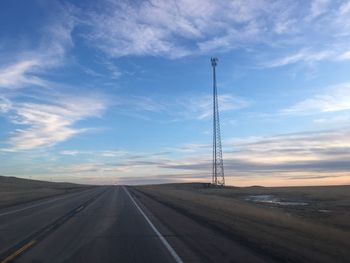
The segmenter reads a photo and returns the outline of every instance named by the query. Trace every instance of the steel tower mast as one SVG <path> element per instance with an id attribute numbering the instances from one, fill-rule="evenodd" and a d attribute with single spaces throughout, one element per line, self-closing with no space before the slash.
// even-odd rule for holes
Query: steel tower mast
<path id="1" fill-rule="evenodd" d="M 213 70 L 213 152 L 212 175 L 212 184 L 222 186 L 226 185 L 225 184 L 224 172 L 223 161 L 222 151 L 221 138 L 220 128 L 219 111 L 218 100 L 216 80 L 216 68 L 218 61 L 216 57 L 211 58 L 211 63 Z"/>

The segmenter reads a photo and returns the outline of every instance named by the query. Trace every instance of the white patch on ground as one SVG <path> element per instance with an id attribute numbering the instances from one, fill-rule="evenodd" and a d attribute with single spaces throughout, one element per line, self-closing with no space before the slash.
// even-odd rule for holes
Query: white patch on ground
<path id="1" fill-rule="evenodd" d="M 308 205 L 308 203 L 304 202 L 286 201 L 279 198 L 275 196 L 271 195 L 252 195 L 245 198 L 245 200 L 250 201 L 262 203 L 267 203 L 281 205 Z"/>
<path id="2" fill-rule="evenodd" d="M 325 213 L 329 213 L 332 211 L 330 210 L 320 209 L 322 210 L 318 210 L 318 212 Z"/>

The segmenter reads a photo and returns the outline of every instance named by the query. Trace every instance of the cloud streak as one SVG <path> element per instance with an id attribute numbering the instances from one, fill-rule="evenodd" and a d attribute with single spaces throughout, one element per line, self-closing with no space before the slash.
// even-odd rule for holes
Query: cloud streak
<path id="1" fill-rule="evenodd" d="M 110 55 L 116 57 L 131 55 L 146 55 L 163 56 L 174 58 L 186 56 L 196 53 L 209 52 L 215 49 L 230 49 L 238 46 L 240 42 L 247 42 L 261 34 L 261 30 L 264 25 L 258 26 L 263 20 L 259 18 L 265 13 L 264 7 L 269 1 L 220 1 L 216 2 L 208 1 L 187 0 L 173 1 L 143 1 L 138 4 L 127 2 L 119 2 L 105 1 L 101 12 L 88 12 L 85 18 L 85 25 L 91 30 L 84 36 L 96 46 Z M 192 45 L 188 45 L 188 41 L 193 41 Z M 232 10 L 228 14 L 225 10 Z"/>
<path id="2" fill-rule="evenodd" d="M 107 107 L 108 101 L 100 95 L 88 93 L 78 96 L 68 91 L 68 88 L 76 91 L 77 87 L 67 87 L 64 83 L 49 81 L 45 75 L 62 66 L 66 65 L 68 52 L 74 46 L 72 34 L 77 22 L 71 5 L 63 5 L 53 2 L 45 25 L 41 29 L 42 37 L 36 41 L 36 48 L 31 48 L 16 50 L 15 54 L 4 54 L 4 63 L 0 68 L 0 111 L 16 128 L 9 136 L 6 142 L 7 147 L 1 151 L 25 151 L 40 148 L 50 147 L 86 131 L 90 128 L 77 128 L 79 121 L 93 117 L 99 117 Z"/>
<path id="3" fill-rule="evenodd" d="M 266 185 L 284 185 L 307 184 L 338 183 L 350 183 L 350 177 L 348 173 L 350 166 L 348 161 L 350 157 L 350 130 L 345 128 L 342 132 L 333 130 L 318 132 L 306 132 L 262 137 L 233 139 L 224 141 L 224 155 L 225 173 L 229 183 L 237 185 L 246 185 L 259 183 Z M 69 174 L 79 173 L 81 175 L 92 176 L 97 173 L 100 180 L 116 180 L 125 184 L 146 183 L 199 181 L 210 181 L 211 171 L 211 144 L 192 144 L 180 146 L 158 155 L 151 152 L 141 154 L 135 159 L 133 153 L 122 153 L 118 158 L 118 162 L 110 159 L 92 163 L 84 163 L 65 168 L 63 172 Z M 184 150 L 191 149 L 187 157 L 181 156 L 171 155 Z"/>
<path id="4" fill-rule="evenodd" d="M 200 96 L 201 97 L 192 98 L 191 100 L 187 101 L 182 105 L 185 110 L 186 114 L 190 113 L 194 116 L 199 120 L 208 118 L 208 117 L 212 116 L 212 98 L 210 95 Z M 220 111 L 225 112 L 242 109 L 247 107 L 251 104 L 249 101 L 239 97 L 228 94 L 223 94 L 218 96 Z"/>
<path id="5" fill-rule="evenodd" d="M 348 172 L 350 168 L 348 161 L 350 157 L 350 129 L 345 129 L 341 131 L 305 132 L 256 138 L 236 139 L 224 142 L 224 157 L 225 173 L 229 184 L 240 185 L 258 184 L 269 185 L 284 185 L 341 184 L 350 183 L 350 177 Z M 204 180 L 210 181 L 211 158 L 210 154 L 204 154 L 202 145 L 198 151 L 192 153 L 192 157 L 183 158 L 167 162 L 163 162 L 160 166 L 162 169 L 170 171 L 178 171 L 176 175 L 170 176 L 173 179 L 179 176 L 179 180 L 183 178 L 181 174 L 186 175 L 185 178 L 197 181 Z M 210 145 L 207 145 L 207 152 L 210 153 Z"/>
<path id="6" fill-rule="evenodd" d="M 41 76 L 49 70 L 56 68 L 64 64 L 68 50 L 74 46 L 72 36 L 72 32 L 76 24 L 75 19 L 71 11 L 63 8 L 63 6 L 58 5 L 59 8 L 56 14 L 50 17 L 52 21 L 41 29 L 43 37 L 35 44 L 36 48 L 26 48 L 18 50 L 14 53 L 9 53 L 3 54 L 3 63 L 0 67 L 0 89 L 13 89 L 22 88 L 30 86 L 36 86 L 43 87 L 48 86 L 46 82 Z"/>
<path id="7" fill-rule="evenodd" d="M 23 86 L 27 85 L 31 85 L 42 86 L 43 84 L 41 80 L 37 77 L 29 75 L 31 72 L 40 65 L 40 61 L 33 59 L 31 60 L 23 60 L 0 70 L 0 87 L 9 88 L 14 88 Z"/>
<path id="8" fill-rule="evenodd" d="M 99 7 L 98 11 L 84 10 L 84 15 L 80 16 L 81 25 L 86 29 L 84 38 L 111 57 L 136 56 L 159 56 L 173 58 L 217 52 L 225 52 L 233 49 L 248 50 L 254 50 L 254 46 L 265 46 L 264 50 L 257 50 L 271 61 L 263 65 L 267 67 L 278 67 L 298 63 L 311 63 L 329 59 L 335 61 L 335 56 L 340 60 L 347 59 L 343 49 L 347 47 L 349 39 L 350 18 L 348 9 L 349 3 L 332 3 L 328 0 L 315 0 L 304 2 L 287 1 L 251 0 L 220 1 L 198 0 L 176 0 L 170 1 L 160 0 L 142 1 L 137 4 L 132 2 L 118 2 L 105 0 Z M 280 55 L 278 59 L 271 60 L 270 48 L 283 51 L 282 47 L 300 51 L 289 55 Z M 319 46 L 319 39 L 328 40 L 323 42 L 323 46 Z"/>
<path id="9" fill-rule="evenodd" d="M 164 114 L 176 119 L 176 120 L 180 119 L 185 120 L 192 119 L 201 120 L 209 118 L 212 114 L 212 97 L 209 95 L 201 95 L 199 96 L 188 96 L 181 98 L 168 98 L 164 97 L 160 98 L 140 96 L 131 96 L 123 98 L 119 98 L 119 102 L 116 103 L 120 106 L 120 113 L 137 117 L 139 116 L 131 113 L 136 112 L 144 113 L 144 112 L 156 114 Z M 235 96 L 231 94 L 223 94 L 219 96 L 219 106 L 221 112 L 228 112 L 243 109 L 249 106 L 251 102 L 241 97 Z"/>
<path id="10" fill-rule="evenodd" d="M 76 128 L 75 125 L 78 121 L 88 118 L 100 116 L 107 105 L 106 100 L 93 97 L 81 97 L 72 99 L 61 95 L 55 98 L 51 98 L 51 101 L 33 103 L 25 102 L 14 103 L 8 110 L 10 113 L 10 121 L 20 127 L 9 138 L 8 143 L 10 146 L 6 151 L 20 151 L 43 147 L 49 147 L 66 140 L 73 136 L 88 130 L 87 128 Z"/>
<path id="11" fill-rule="evenodd" d="M 284 114 L 311 114 L 331 112 L 335 112 L 342 111 L 350 109 L 350 83 L 343 83 L 335 86 L 328 87 L 320 94 L 314 95 L 313 97 L 305 99 L 286 109 L 281 112 Z"/>

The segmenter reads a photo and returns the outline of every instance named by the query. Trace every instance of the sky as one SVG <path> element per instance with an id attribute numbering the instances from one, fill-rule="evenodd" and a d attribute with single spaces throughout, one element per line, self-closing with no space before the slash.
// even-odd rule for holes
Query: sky
<path id="1" fill-rule="evenodd" d="M 0 4 L 0 175 L 26 178 L 92 184 L 144 184 L 199 181 L 211 182 L 212 112 L 212 81 L 210 57 L 218 57 L 217 75 L 225 175 L 227 184 L 241 186 L 257 185 L 272 186 L 350 184 L 350 0 L 161 0 L 133 1 L 51 0 L 2 0 Z"/>

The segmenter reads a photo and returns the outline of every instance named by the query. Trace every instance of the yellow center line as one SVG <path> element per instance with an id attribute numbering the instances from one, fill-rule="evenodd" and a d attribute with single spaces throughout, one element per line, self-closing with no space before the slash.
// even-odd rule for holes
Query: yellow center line
<path id="1" fill-rule="evenodd" d="M 9 256 L 0 262 L 1 263 L 7 263 L 11 261 L 16 257 L 26 250 L 30 248 L 32 246 L 38 241 L 36 240 L 32 240 L 26 244 Z"/>

